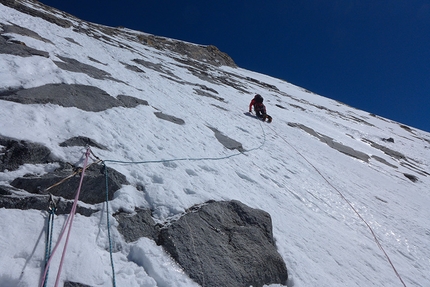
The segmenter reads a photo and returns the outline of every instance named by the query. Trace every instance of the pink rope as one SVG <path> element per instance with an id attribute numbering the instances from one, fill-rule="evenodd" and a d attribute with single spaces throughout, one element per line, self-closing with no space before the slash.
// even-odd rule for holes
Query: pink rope
<path id="1" fill-rule="evenodd" d="M 65 223 L 60 235 L 59 239 L 56 244 L 45 267 L 44 273 L 41 282 L 40 287 L 42 287 L 46 279 L 47 272 L 53 256 L 57 249 L 68 226 L 69 227 L 60 263 L 55 284 L 55 287 L 57 287 L 59 280 L 66 251 L 72 227 L 73 219 L 75 214 L 80 193 L 83 181 L 85 170 L 86 170 L 90 153 L 90 148 L 88 148 L 85 154 L 85 159 L 83 165 L 83 167 L 79 184 L 74 200 L 71 211 Z"/>

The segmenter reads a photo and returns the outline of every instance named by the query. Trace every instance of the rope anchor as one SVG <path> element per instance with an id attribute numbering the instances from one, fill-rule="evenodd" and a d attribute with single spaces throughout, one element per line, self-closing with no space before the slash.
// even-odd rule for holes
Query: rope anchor
<path id="1" fill-rule="evenodd" d="M 52 252 L 50 252 L 52 239 L 52 230 L 48 233 L 50 233 L 46 251 L 45 269 L 41 281 L 40 286 L 46 287 L 47 281 L 47 276 L 49 268 L 52 258 L 56 251 L 67 229 L 67 233 L 65 242 L 56 279 L 54 287 L 57 287 L 59 283 L 60 277 L 65 256 L 74 218 L 81 189 L 86 168 L 88 167 L 88 161 L 90 154 L 90 149 L 88 148 L 85 154 L 85 158 L 82 170 L 79 184 L 72 207 L 70 214 L 67 218 L 62 230 L 59 238 Z M 53 226 L 53 222 L 54 212 L 56 208 L 56 204 L 51 194 L 49 203 L 48 208 L 51 208 L 50 213 L 50 218 L 52 214 L 52 219 L 48 225 L 49 226 Z M 70 177 L 64 179 L 58 183 L 53 186 L 55 186 L 60 184 Z"/>

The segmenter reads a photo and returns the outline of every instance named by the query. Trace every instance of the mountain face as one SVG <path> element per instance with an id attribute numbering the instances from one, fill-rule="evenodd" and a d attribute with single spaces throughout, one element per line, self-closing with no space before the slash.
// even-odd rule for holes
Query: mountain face
<path id="1" fill-rule="evenodd" d="M 64 286 L 427 286 L 430 269 L 430 134 L 320 96 L 282 80 L 239 68 L 230 57 L 215 47 L 192 44 L 119 27 L 115 28 L 89 23 L 35 1 L 25 0 L 0 0 L 0 248 L 0 286 L 33 286 L 45 279 L 49 287 L 57 281 Z M 255 94 L 261 94 L 273 123 L 263 122 L 246 112 Z"/>

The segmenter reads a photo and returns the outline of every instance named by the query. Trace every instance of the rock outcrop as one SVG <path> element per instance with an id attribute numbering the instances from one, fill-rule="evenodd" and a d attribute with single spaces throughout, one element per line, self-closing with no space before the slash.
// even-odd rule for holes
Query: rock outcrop
<path id="1" fill-rule="evenodd" d="M 260 287 L 266 284 L 285 284 L 288 278 L 287 268 L 282 258 L 277 251 L 272 232 L 271 217 L 266 211 L 251 208 L 240 202 L 234 201 L 211 201 L 191 208 L 177 220 L 163 224 L 156 224 L 151 215 L 151 211 L 138 209 L 134 214 L 119 213 L 114 217 L 119 221 L 118 230 L 127 242 L 137 241 L 140 237 L 146 237 L 157 241 L 177 262 L 190 277 L 202 286 L 209 287 L 227 286 L 244 287 Z"/>
<path id="2" fill-rule="evenodd" d="M 45 163 L 52 162 L 51 151 L 43 145 L 36 143 L 4 137 L 0 135 L 0 173 L 6 170 L 11 171 L 18 169 L 20 165 L 27 164 L 41 164 Z"/>
<path id="3" fill-rule="evenodd" d="M 74 199 L 77 187 L 79 185 L 81 169 L 79 168 L 73 168 L 64 164 L 62 167 L 50 173 L 41 176 L 33 175 L 28 175 L 14 179 L 10 184 L 14 187 L 25 190 L 30 193 L 37 194 L 42 194 L 46 193 L 46 189 L 50 188 L 48 193 L 67 199 Z M 106 188 L 104 171 L 104 167 L 100 165 L 90 165 L 85 172 L 85 183 L 82 187 L 81 191 L 80 200 L 89 204 L 95 204 L 104 202 L 106 199 Z M 108 167 L 109 200 L 113 200 L 113 194 L 124 184 L 128 184 L 128 183 L 124 175 Z M 64 178 L 68 178 L 67 180 L 56 186 L 57 183 L 61 182 Z"/>
<path id="4" fill-rule="evenodd" d="M 146 101 L 128 96 L 121 95 L 116 99 L 103 90 L 99 88 L 92 86 L 73 84 L 49 84 L 41 86 L 27 89 L 11 89 L 6 91 L 0 92 L 0 100 L 5 100 L 25 104 L 45 104 L 49 103 L 66 107 L 74 107 L 85 111 L 98 112 L 117 107 L 135 107 L 138 105 L 149 105 Z M 63 95 L 60 97 L 56 96 L 59 94 Z"/>
<path id="5" fill-rule="evenodd" d="M 40 144 L 27 141 L 14 139 L 0 136 L 0 172 L 18 170 L 23 164 L 45 164 L 49 163 L 58 165 L 59 167 L 52 171 L 42 175 L 36 174 L 26 174 L 11 181 L 10 186 L 0 185 L 0 208 L 17 209 L 25 210 L 30 209 L 47 210 L 48 204 L 48 194 L 52 194 L 58 202 L 57 210 L 56 214 L 64 214 L 70 212 L 71 208 L 71 204 L 70 200 L 74 199 L 79 182 L 82 168 L 73 166 L 69 163 L 66 163 L 54 158 L 50 150 L 46 147 Z M 85 175 L 85 185 L 83 185 L 80 197 L 80 201 L 90 204 L 103 203 L 106 199 L 106 187 L 105 166 L 98 164 L 90 164 L 86 170 Z M 108 175 L 108 193 L 107 198 L 111 201 L 115 192 L 128 182 L 124 175 L 111 168 L 107 167 Z M 76 146 L 94 145 L 101 149 L 105 147 L 86 137 L 76 137 L 66 141 L 63 145 L 67 146 L 71 145 Z M 77 212 L 88 217 L 97 210 L 78 206 Z"/>
<path id="6" fill-rule="evenodd" d="M 229 286 L 246 287 L 251 286 L 256 287 L 274 283 L 284 284 L 288 278 L 286 266 L 283 260 L 277 251 L 272 232 L 271 216 L 266 212 L 251 208 L 238 201 L 217 202 L 213 201 L 202 205 L 193 207 L 178 220 L 162 228 L 159 237 L 159 242 L 182 267 L 191 278 L 203 286 Z"/>

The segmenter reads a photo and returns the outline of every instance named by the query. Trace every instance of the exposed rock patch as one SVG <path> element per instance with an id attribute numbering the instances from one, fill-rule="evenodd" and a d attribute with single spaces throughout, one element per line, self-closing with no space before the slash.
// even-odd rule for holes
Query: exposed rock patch
<path id="1" fill-rule="evenodd" d="M 208 63 L 212 64 L 216 66 L 220 66 L 224 65 L 232 67 L 236 67 L 236 65 L 233 60 L 228 54 L 221 51 L 215 46 L 213 45 L 207 45 L 209 46 L 205 46 L 201 47 L 204 49 L 200 49 L 199 48 L 198 53 L 193 53 L 194 57 L 193 58 L 199 61 L 201 60 Z"/>
<path id="2" fill-rule="evenodd" d="M 390 163 L 384 159 L 380 157 L 373 155 L 372 154 L 372 158 L 384 164 L 393 168 L 398 168 L 397 166 Z"/>
<path id="3" fill-rule="evenodd" d="M 380 150 L 389 156 L 390 156 L 398 160 L 405 160 L 406 158 L 406 156 L 399 152 L 393 150 L 385 146 L 379 144 L 367 139 L 363 139 L 363 141 L 369 143 L 371 146 Z"/>
<path id="4" fill-rule="evenodd" d="M 44 146 L 40 144 L 27 141 L 19 140 L 0 136 L 0 171 L 2 172 L 6 170 L 12 171 L 18 169 L 20 165 L 27 164 L 42 164 L 54 161 L 53 160 L 50 150 Z"/>
<path id="5" fill-rule="evenodd" d="M 246 77 L 247 80 L 256 84 L 262 87 L 277 91 L 279 91 L 279 90 L 276 86 L 266 83 L 260 81 L 256 79 L 248 77 Z"/>
<path id="6" fill-rule="evenodd" d="M 304 125 L 295 123 L 288 123 L 289 126 L 299 128 L 311 135 L 317 138 L 322 142 L 326 144 L 330 147 L 342 153 L 365 162 L 369 162 L 370 156 L 362 152 L 356 150 L 350 147 L 344 145 L 340 143 L 336 142 L 331 138 L 327 136 L 323 135 Z"/>
<path id="7" fill-rule="evenodd" d="M 93 286 L 86 285 L 81 283 L 75 282 L 65 281 L 63 287 L 91 287 Z"/>
<path id="8" fill-rule="evenodd" d="M 370 126 L 374 126 L 374 125 L 366 121 L 365 120 L 358 117 L 352 115 L 348 115 L 345 117 L 341 114 L 343 113 L 335 112 L 343 118 L 349 119 L 348 118 L 357 122 L 361 124 L 364 124 Z"/>
<path id="9" fill-rule="evenodd" d="M 81 136 L 77 136 L 79 137 L 74 137 L 67 140 L 59 144 L 59 146 L 63 147 L 78 146 L 86 147 L 87 146 L 95 147 L 104 150 L 109 150 L 105 146 L 98 143 L 94 140 L 90 138 Z"/>
<path id="10" fill-rule="evenodd" d="M 408 126 L 401 124 L 400 123 L 400 127 L 409 132 L 413 134 L 415 134 L 413 129 L 412 129 Z"/>
<path id="11" fill-rule="evenodd" d="M 142 237 L 146 237 L 152 239 L 156 241 L 158 237 L 158 233 L 159 229 L 156 225 L 155 222 L 151 216 L 151 211 L 147 209 L 145 210 L 141 209 L 137 209 L 135 214 L 131 215 L 126 213 L 119 213 L 115 215 L 115 217 L 119 224 L 117 228 L 118 230 L 123 236 L 126 242 L 132 242 L 137 240 Z"/>
<path id="12" fill-rule="evenodd" d="M 277 251 L 272 232 L 272 225 L 270 215 L 264 211 L 251 208 L 238 201 L 219 202 L 211 201 L 199 206 L 194 206 L 178 219 L 163 226 L 154 222 L 150 210 L 137 209 L 134 214 L 120 213 L 114 215 L 118 222 L 118 230 L 127 242 L 132 242 L 144 237 L 156 240 L 158 244 L 163 246 L 191 278 L 203 286 L 210 287 L 215 286 L 260 287 L 266 284 L 285 284 L 288 278 L 287 269 L 283 260 Z"/>
<path id="13" fill-rule="evenodd" d="M 32 209 L 46 211 L 48 210 L 49 202 L 49 196 L 32 196 L 16 190 L 10 187 L 4 186 L 0 186 L 0 208 L 13 209 L 27 210 Z M 57 206 L 55 214 L 59 215 L 62 214 L 69 214 L 72 208 L 73 203 L 74 202 L 70 201 L 61 200 L 57 202 Z M 76 212 L 84 216 L 88 217 L 99 210 L 83 207 L 78 204 Z M 5 195 L 6 191 L 9 195 Z"/>
<path id="14" fill-rule="evenodd" d="M 105 110 L 117 106 L 118 104 L 117 100 L 102 90 L 96 87 L 84 85 L 52 84 L 48 84 L 42 86 L 26 89 L 8 91 L 0 93 L 0 99 L 12 101 L 24 104 L 47 104 L 49 103 L 59 105 L 65 107 L 75 107 L 87 111 L 92 111 L 96 112 Z"/>
<path id="15" fill-rule="evenodd" d="M 418 166 L 417 165 L 416 161 L 414 165 L 413 160 L 409 159 L 408 160 L 401 162 L 401 166 L 402 166 L 423 176 L 430 176 L 430 173 L 422 169 Z"/>
<path id="16" fill-rule="evenodd" d="M 132 71 L 134 72 L 141 73 L 145 73 L 145 71 L 134 65 L 132 65 L 125 63 L 121 62 L 127 69 Z"/>
<path id="17" fill-rule="evenodd" d="M 70 42 L 77 45 L 82 46 L 72 38 L 68 37 L 63 38 Z M 89 59 L 91 60 L 90 56 Z"/>
<path id="18" fill-rule="evenodd" d="M 430 174 L 426 171 L 419 167 L 420 163 L 420 162 L 407 157 L 403 154 L 399 152 L 382 145 L 367 139 L 363 139 L 364 142 L 368 143 L 373 147 L 380 150 L 386 154 L 387 155 L 399 161 L 400 161 L 400 165 L 423 176 L 430 176 Z M 416 176 L 408 174 L 404 174 L 407 178 L 414 182 L 415 182 L 419 179 Z M 394 139 L 393 141 L 389 140 L 385 140 L 385 142 L 394 143 Z"/>
<path id="19" fill-rule="evenodd" d="M 104 80 L 104 79 L 108 79 L 118 81 L 118 80 L 112 78 L 110 74 L 107 72 L 90 65 L 83 63 L 80 62 L 74 59 L 61 56 L 56 56 L 62 60 L 63 61 L 52 61 L 61 69 L 66 70 L 71 72 L 82 73 L 83 73 L 95 79 Z"/>
<path id="20" fill-rule="evenodd" d="M 238 75 L 223 71 L 223 72 L 218 71 L 215 73 L 209 73 L 212 71 L 216 71 L 212 67 L 204 63 L 196 61 L 192 59 L 186 58 L 175 58 L 175 60 L 184 65 L 177 65 L 178 67 L 187 69 L 189 71 L 195 76 L 205 82 L 217 85 L 223 84 L 224 85 L 230 86 L 243 93 L 250 93 L 246 84 L 246 78 Z M 194 83 L 186 82 L 179 78 L 175 79 L 170 78 L 166 76 L 164 77 L 168 79 L 176 82 L 181 84 L 194 85 L 198 86 L 204 90 L 206 90 L 205 86 L 199 85 Z M 214 93 L 219 94 L 215 90 L 211 89 Z"/>
<path id="21" fill-rule="evenodd" d="M 22 42 L 18 42 L 10 41 L 8 37 L 4 36 L 0 36 L 0 54 L 7 54 L 24 57 L 36 56 L 40 56 L 48 58 L 49 57 L 49 53 L 47 52 L 38 50 L 27 46 L 23 43 Z"/>
<path id="22" fill-rule="evenodd" d="M 0 24 L 0 28 L 4 29 L 3 30 L 3 33 L 11 33 L 29 37 L 33 38 L 37 40 L 44 41 L 42 42 L 53 44 L 50 40 L 47 39 L 42 37 L 37 33 L 29 29 L 16 25 L 4 25 Z"/>
<path id="23" fill-rule="evenodd" d="M 148 106 L 149 105 L 147 101 L 133 97 L 125 95 L 119 95 L 118 94 L 117 99 L 123 104 L 121 105 L 127 108 L 132 108 L 142 105 Z"/>
<path id="24" fill-rule="evenodd" d="M 194 89 L 195 93 L 201 96 L 212 98 L 219 101 L 223 102 L 225 101 L 224 98 L 221 97 L 199 89 Z"/>
<path id="25" fill-rule="evenodd" d="M 218 105 L 212 104 L 211 105 L 213 106 L 224 111 L 230 111 L 228 109 Z"/>
<path id="26" fill-rule="evenodd" d="M 53 104 L 65 107 L 75 107 L 84 111 L 97 112 L 103 111 L 115 107 L 134 107 L 139 104 L 147 105 L 147 102 L 139 99 L 127 96 L 118 96 L 119 99 L 114 98 L 102 89 L 92 86 L 76 84 L 49 84 L 28 89 L 17 89 L 0 92 L 0 99 L 16 102 L 23 104 Z"/>
<path id="27" fill-rule="evenodd" d="M 49 187 L 72 175 L 72 177 L 57 186 L 52 188 L 47 191 L 55 196 L 62 197 L 66 199 L 74 199 L 77 188 L 80 178 L 79 168 L 73 168 L 65 163 L 59 162 L 60 166 L 57 170 L 41 176 L 28 174 L 22 177 L 16 178 L 10 183 L 11 186 L 0 186 L 0 208 L 17 209 L 25 210 L 30 209 L 47 210 L 48 200 L 45 190 Z M 58 161 L 52 157 L 51 152 L 48 148 L 42 145 L 22 140 L 18 140 L 0 136 L 0 171 L 10 170 L 9 171 L 18 169 L 22 164 L 42 164 L 56 162 Z M 84 180 L 85 184 L 82 188 L 80 200 L 87 203 L 92 204 L 104 202 L 106 198 L 105 176 L 103 167 L 99 165 L 91 165 L 86 171 Z M 109 176 L 109 200 L 113 199 L 113 194 L 124 184 L 128 184 L 125 176 L 113 169 L 108 168 Z M 72 204 L 70 201 L 59 200 L 56 214 L 64 214 L 70 212 Z M 70 145 L 75 144 L 89 143 L 95 145 L 91 139 L 81 137 L 77 137 L 65 142 Z M 83 215 L 89 216 L 98 210 L 95 210 L 78 206 L 77 212 Z M 98 144 L 99 147 L 104 147 Z"/>
<path id="28" fill-rule="evenodd" d="M 365 162 L 369 162 L 369 155 L 365 154 L 366 153 L 361 152 L 337 142 L 335 142 L 332 138 L 323 136 L 325 137 L 319 139 L 322 141 L 332 148 L 342 153 Z"/>
<path id="29" fill-rule="evenodd" d="M 213 202 L 197 207 L 192 208 L 184 215 L 176 221 L 161 229 L 159 242 L 182 267 L 191 278 L 203 286 L 210 287 L 226 286 L 245 287 L 251 286 L 258 287 L 268 284 L 284 284 L 288 278 L 287 270 L 283 260 L 277 251 L 272 233 L 271 219 L 269 214 L 261 210 L 253 209 L 237 201 L 228 202 Z"/>
<path id="30" fill-rule="evenodd" d="M 200 62 L 188 59 L 176 58 L 175 60 L 188 66 L 187 68 L 192 74 L 200 79 L 204 82 L 212 83 L 216 85 L 223 84 L 232 87 L 241 92 L 246 93 L 251 93 L 247 91 L 247 87 L 245 83 L 246 78 L 230 73 L 224 71 L 216 76 L 212 73 L 208 72 L 213 71 L 211 67 Z"/>
<path id="31" fill-rule="evenodd" d="M 62 167 L 51 173 L 40 176 L 28 175 L 14 179 L 10 184 L 16 188 L 22 189 L 30 193 L 37 194 L 41 194 L 46 193 L 46 189 L 52 186 L 48 191 L 55 196 L 59 196 L 68 199 L 74 199 L 80 179 L 80 174 L 79 170 L 74 170 L 70 167 L 62 163 Z M 86 169 L 84 181 L 79 199 L 84 202 L 90 204 L 103 203 L 106 199 L 106 181 L 104 173 L 104 167 L 99 165 L 91 165 Z M 108 167 L 109 181 L 108 179 L 109 190 L 108 199 L 112 200 L 115 192 L 122 187 L 123 184 L 129 184 L 125 176 L 115 170 Z M 59 185 L 53 186 L 71 175 L 75 175 Z"/>
<path id="32" fill-rule="evenodd" d="M 418 180 L 419 179 L 415 176 L 410 174 L 404 173 L 404 176 L 413 182 L 417 182 Z"/>
<path id="33" fill-rule="evenodd" d="M 161 112 L 154 112 L 155 116 L 158 118 L 180 125 L 184 125 L 185 123 L 186 122 L 182 119 L 175 117 L 174 116 L 165 114 Z"/>
<path id="34" fill-rule="evenodd" d="M 10 0 L 2 0 L 2 4 L 10 7 L 23 13 L 24 13 L 28 14 L 32 16 L 41 18 L 47 21 L 62 27 L 67 28 L 72 26 L 72 23 L 68 20 L 61 18 L 56 17 L 52 14 L 46 13 L 40 10 L 33 9 L 28 6 L 21 4 L 20 1 Z M 46 11 L 51 11 L 52 9 L 51 7 L 44 5 L 39 2 L 33 3 L 44 8 L 42 9 Z"/>
<path id="35" fill-rule="evenodd" d="M 222 145 L 228 149 L 234 150 L 235 149 L 239 151 L 240 152 L 244 152 L 245 150 L 240 142 L 237 141 L 223 134 L 215 128 L 211 127 L 207 127 L 210 128 L 214 133 L 216 138 Z"/>
<path id="36" fill-rule="evenodd" d="M 149 69 L 151 69 L 157 72 L 167 74 L 171 76 L 174 74 L 165 68 L 163 66 L 161 63 L 153 63 L 149 61 L 147 61 L 143 59 L 134 59 L 133 61 L 136 63 L 141 65 Z"/>
<path id="37" fill-rule="evenodd" d="M 202 62 L 216 66 L 224 66 L 237 67 L 232 58 L 227 54 L 221 51 L 216 47 L 212 45 L 205 46 L 187 43 L 143 33 L 138 36 L 138 41 L 160 50 L 166 50 L 174 52 L 194 60 L 197 62 Z M 38 17 L 62 27 L 68 28 L 73 26 L 72 22 L 61 17 L 61 18 L 55 15 L 58 11 L 39 2 L 34 4 L 43 8 L 39 10 L 33 9 L 14 0 L 3 0 L 2 4 L 27 14 Z M 127 37 L 127 33 L 117 29 L 101 26 L 97 26 L 97 29 L 109 35 L 114 35 L 120 33 Z M 79 33 L 91 34 L 91 29 L 85 29 L 77 25 L 73 30 Z M 72 15 L 62 12 L 68 16 L 68 18 L 75 19 Z M 110 38 L 99 36 L 102 37 L 108 42 L 113 40 Z M 52 11 L 52 13 L 48 13 L 41 11 L 42 9 L 46 11 Z M 98 33 L 93 33 L 92 37 L 97 37 Z M 90 27 L 95 25 L 87 23 Z"/>
<path id="38" fill-rule="evenodd" d="M 293 104 L 289 104 L 290 106 L 296 108 L 296 109 L 300 109 L 302 111 L 306 111 L 306 109 L 298 105 Z"/>
<path id="39" fill-rule="evenodd" d="M 138 36 L 139 40 L 149 46 L 162 50 L 169 50 L 197 61 L 198 62 L 204 62 L 216 66 L 221 66 L 223 65 L 233 67 L 237 67 L 231 57 L 227 54 L 221 51 L 216 47 L 212 45 L 205 46 L 188 43 L 183 42 L 147 34 L 142 34 Z"/>

